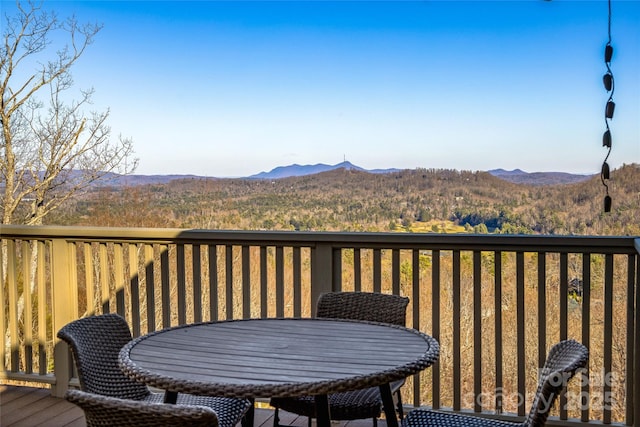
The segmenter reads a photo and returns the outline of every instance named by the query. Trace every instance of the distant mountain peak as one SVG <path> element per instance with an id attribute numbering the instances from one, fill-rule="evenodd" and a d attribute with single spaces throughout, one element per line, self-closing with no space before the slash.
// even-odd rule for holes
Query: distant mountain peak
<path id="1" fill-rule="evenodd" d="M 487 172 L 492 175 L 503 180 L 518 184 L 543 185 L 564 184 L 568 184 L 580 182 L 590 179 L 593 175 L 588 175 L 574 174 L 563 172 L 535 172 L 531 173 L 516 169 L 509 171 L 502 169 L 494 169 Z"/>
<path id="2" fill-rule="evenodd" d="M 520 169 L 515 169 L 510 171 L 500 168 L 499 169 L 495 169 L 488 171 L 491 175 L 501 177 L 499 176 L 519 175 L 523 175 L 528 173 Z"/>
<path id="3" fill-rule="evenodd" d="M 334 170 L 341 169 L 362 171 L 374 173 L 388 173 L 397 171 L 397 169 L 385 169 L 367 170 L 348 161 L 344 161 L 335 165 L 329 165 L 320 163 L 313 165 L 304 165 L 294 164 L 286 166 L 280 166 L 275 168 L 268 172 L 263 172 L 247 177 L 254 179 L 277 179 L 291 177 L 311 175 Z"/>

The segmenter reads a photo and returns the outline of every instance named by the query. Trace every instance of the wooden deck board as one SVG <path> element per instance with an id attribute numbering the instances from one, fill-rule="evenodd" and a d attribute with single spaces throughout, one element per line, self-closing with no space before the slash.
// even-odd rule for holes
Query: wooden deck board
<path id="1" fill-rule="evenodd" d="M 63 399 L 52 397 L 49 389 L 10 385 L 0 385 L 0 427 L 33 427 L 37 426 L 56 427 L 86 427 L 84 415 L 81 409 Z M 256 410 L 254 427 L 272 427 L 274 410 L 260 408 Z M 280 424 L 301 427 L 307 427 L 307 419 L 280 410 Z M 332 422 L 337 427 L 372 427 L 372 420 L 359 420 L 346 422 Z M 383 419 L 378 421 L 378 427 L 387 427 Z"/>

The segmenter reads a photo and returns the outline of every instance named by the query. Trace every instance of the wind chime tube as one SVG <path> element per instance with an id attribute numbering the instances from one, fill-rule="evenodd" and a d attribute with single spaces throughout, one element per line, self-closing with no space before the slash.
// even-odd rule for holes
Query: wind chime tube
<path id="1" fill-rule="evenodd" d="M 608 180 L 610 177 L 610 169 L 608 163 L 605 161 L 602 166 L 601 173 L 603 179 Z"/>
<path id="2" fill-rule="evenodd" d="M 603 140 L 602 145 L 605 147 L 611 147 L 611 142 L 612 142 L 610 130 L 608 130 L 604 132 L 603 136 Z"/>
<path id="3" fill-rule="evenodd" d="M 609 44 L 608 43 L 605 47 L 605 52 L 604 56 L 605 60 L 605 63 L 610 63 L 612 58 L 613 52 L 613 47 Z"/>
<path id="4" fill-rule="evenodd" d="M 603 77 L 603 83 L 605 88 L 607 92 L 611 91 L 613 87 L 613 77 L 611 73 L 609 72 L 607 72 Z"/>
<path id="5" fill-rule="evenodd" d="M 615 107 L 615 103 L 612 101 L 608 101 L 606 105 L 605 114 L 607 119 L 612 119 L 614 114 Z"/>

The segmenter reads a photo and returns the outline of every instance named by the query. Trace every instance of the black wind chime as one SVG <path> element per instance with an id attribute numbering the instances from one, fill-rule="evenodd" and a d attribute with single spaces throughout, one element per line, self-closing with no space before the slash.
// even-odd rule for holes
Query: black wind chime
<path id="1" fill-rule="evenodd" d="M 606 194 L 604 200 L 604 212 L 611 212 L 612 199 L 609 194 L 609 188 L 607 182 L 610 178 L 610 169 L 607 161 L 611 152 L 612 142 L 612 138 L 609 123 L 613 117 L 615 106 L 613 99 L 614 90 L 615 86 L 614 81 L 614 77 L 611 68 L 611 61 L 613 54 L 613 48 L 611 44 L 611 0 L 608 0 L 608 39 L 604 53 L 604 59 L 607 70 L 603 77 L 604 86 L 609 95 L 605 108 L 605 122 L 606 130 L 603 135 L 602 145 L 607 148 L 607 154 L 602 165 L 601 174 L 601 181 L 605 188 Z"/>

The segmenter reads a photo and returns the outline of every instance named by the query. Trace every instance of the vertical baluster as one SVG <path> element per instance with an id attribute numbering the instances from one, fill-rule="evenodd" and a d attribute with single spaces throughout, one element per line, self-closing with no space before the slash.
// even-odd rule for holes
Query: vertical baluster
<path id="1" fill-rule="evenodd" d="M 343 289 L 342 276 L 342 249 L 334 249 L 331 251 L 332 257 L 332 266 L 330 270 L 331 272 L 331 282 L 326 290 L 329 291 L 340 291 Z"/>
<path id="2" fill-rule="evenodd" d="M 207 252 L 209 275 L 209 320 L 214 321 L 219 320 L 218 305 L 219 300 L 218 291 L 218 254 L 217 247 L 214 243 L 207 245 Z"/>
<path id="3" fill-rule="evenodd" d="M 185 245 L 179 242 L 176 246 L 176 272 L 177 286 L 178 324 L 182 325 L 186 324 L 186 276 Z"/>
<path id="4" fill-rule="evenodd" d="M 590 345 L 591 308 L 591 254 L 587 252 L 582 254 L 582 278 L 583 282 L 582 291 L 582 344 L 589 349 Z M 581 391 L 582 396 L 581 401 L 582 408 L 581 415 L 581 421 L 586 422 L 590 421 L 590 394 L 589 367 L 590 361 L 587 359 L 587 367 L 581 375 L 581 382 L 582 386 Z"/>
<path id="5" fill-rule="evenodd" d="M 33 372 L 33 366 L 32 362 L 33 354 L 33 321 L 31 285 L 32 281 L 31 266 L 34 255 L 31 250 L 32 241 L 22 240 L 22 257 L 23 283 L 24 306 L 23 313 L 23 332 L 24 354 L 24 372 L 29 374 Z M 36 252 L 35 257 L 39 256 Z"/>
<path id="6" fill-rule="evenodd" d="M 284 317 L 284 255 L 284 251 L 282 246 L 277 246 L 276 249 L 276 317 Z"/>
<path id="7" fill-rule="evenodd" d="M 39 375 L 45 375 L 48 369 L 47 362 L 47 348 L 45 345 L 47 341 L 47 321 L 50 304 L 48 304 L 45 274 L 46 270 L 45 265 L 46 251 L 47 247 L 43 241 L 37 241 L 38 249 L 37 271 L 38 319 L 38 326 L 37 337 L 39 345 L 38 351 L 39 353 Z M 0 300 L 4 300 L 0 294 Z M 2 276 L 0 267 L 0 278 Z M 5 331 L 4 327 L 0 330 Z M 1 322 L 0 325 L 5 326 Z"/>
<path id="8" fill-rule="evenodd" d="M 635 256 L 631 255 L 627 255 L 627 331 L 634 330 L 629 326 L 634 325 L 634 319 L 638 312 L 638 307 L 634 308 L 634 300 L 635 296 L 634 287 L 636 273 L 635 268 Z M 626 402 L 633 402 L 634 386 L 630 386 L 634 383 L 634 337 L 632 333 L 627 333 L 626 346 L 626 373 L 625 384 L 630 385 L 626 387 Z M 633 419 L 633 405 L 626 404 L 626 414 L 625 418 L 629 420 Z M 640 372 L 636 371 L 636 375 L 640 375 Z"/>
<path id="9" fill-rule="evenodd" d="M 568 260 L 568 254 L 564 252 L 560 254 L 560 284 L 559 288 L 560 310 L 560 341 L 568 339 Z M 560 393 L 559 402 L 560 419 L 566 420 L 568 416 L 567 411 L 567 403 L 566 390 L 564 390 Z"/>
<path id="10" fill-rule="evenodd" d="M 268 259 L 267 255 L 268 247 L 262 245 L 260 248 L 260 316 L 264 318 L 268 317 Z"/>
<path id="11" fill-rule="evenodd" d="M 140 335 L 140 307 L 141 305 L 139 283 L 140 279 L 139 270 L 139 264 L 138 245 L 133 243 L 128 245 L 129 265 L 129 277 L 131 300 L 131 304 L 130 308 L 131 312 L 131 323 L 133 336 L 136 337 Z"/>
<path id="12" fill-rule="evenodd" d="M 95 314 L 96 305 L 94 271 L 93 245 L 85 241 L 83 250 L 84 252 L 84 261 L 85 275 L 87 306 L 87 314 Z"/>
<path id="13" fill-rule="evenodd" d="M 411 250 L 412 258 L 412 283 L 411 292 L 412 320 L 412 325 L 414 329 L 421 330 L 421 310 L 420 287 L 420 253 L 418 249 Z M 420 374 L 415 374 L 413 377 L 413 406 L 417 407 L 421 405 L 421 383 Z M 399 269 L 399 259 L 398 261 L 398 271 Z"/>
<path id="14" fill-rule="evenodd" d="M 160 245 L 160 265 L 161 287 L 162 328 L 171 327 L 171 305 L 170 278 L 169 247 L 165 245 Z"/>
<path id="15" fill-rule="evenodd" d="M 613 315 L 613 286 L 614 264 L 614 256 L 611 254 L 605 254 L 605 261 L 604 292 L 604 319 L 603 372 L 604 376 L 603 381 L 603 401 L 604 405 L 603 410 L 603 423 L 610 424 L 612 419 L 612 413 L 611 408 L 613 404 L 611 392 L 612 370 L 612 343 L 613 327 L 612 323 Z"/>
<path id="16" fill-rule="evenodd" d="M 73 303 L 69 304 L 68 314 L 72 317 L 69 319 L 75 319 L 79 317 L 78 306 L 79 295 L 78 290 L 78 281 L 77 244 L 74 242 L 66 242 L 69 258 L 68 262 L 69 288 L 68 294 L 69 292 L 70 299 Z"/>
<path id="17" fill-rule="evenodd" d="M 474 304 L 473 308 L 474 312 L 474 318 L 473 322 L 474 332 L 474 394 L 476 397 L 474 400 L 474 412 L 482 412 L 482 403 L 478 397 L 482 395 L 482 303 L 482 274 L 481 251 L 477 250 L 473 252 L 473 298 Z"/>
<path id="18" fill-rule="evenodd" d="M 226 281 L 225 294 L 226 319 L 233 319 L 233 275 L 234 270 L 233 263 L 233 245 L 225 245 L 225 277 Z"/>
<path id="19" fill-rule="evenodd" d="M 634 326 L 631 329 L 628 325 L 628 332 L 635 331 L 633 355 L 633 364 L 634 380 L 632 381 L 633 395 L 633 400 L 626 406 L 633 405 L 632 414 L 634 416 L 626 418 L 628 422 L 640 423 L 640 239 L 635 238 L 635 248 L 638 254 L 632 255 L 635 260 L 635 305 L 636 309 Z"/>
<path id="20" fill-rule="evenodd" d="M 496 374 L 495 385 L 495 412 L 500 415 L 503 411 L 503 395 L 504 391 L 503 378 L 503 354 L 502 309 L 502 252 L 497 250 L 494 254 L 494 298 L 495 342 L 495 370 Z"/>
<path id="21" fill-rule="evenodd" d="M 568 337 L 568 253 L 560 253 L 560 276 L 559 281 L 560 285 L 559 287 L 560 309 L 560 340 L 566 340 Z"/>
<path id="22" fill-rule="evenodd" d="M 452 291 L 453 297 L 453 409 L 457 411 L 461 409 L 461 282 L 460 278 L 461 274 L 460 255 L 460 250 L 454 250 L 452 255 L 453 259 L 453 287 Z"/>
<path id="23" fill-rule="evenodd" d="M 144 261 L 145 273 L 147 320 L 147 332 L 152 332 L 156 330 L 155 291 L 154 262 L 154 246 L 150 244 L 146 244 L 144 247 Z"/>
<path id="24" fill-rule="evenodd" d="M 3 312 L 5 308 L 4 303 L 7 299 L 8 295 L 5 294 L 5 282 L 3 281 L 5 277 L 4 270 L 5 269 L 3 261 L 8 254 L 6 253 L 5 248 L 7 247 L 9 240 L 4 240 L 0 237 L 0 300 L 3 304 Z M 0 366 L 6 371 L 6 348 L 5 344 L 0 344 Z M 0 329 L 5 335 L 7 332 L 7 324 L 6 324 L 4 312 L 0 317 Z"/>
<path id="25" fill-rule="evenodd" d="M 293 313 L 294 317 L 301 317 L 301 297 L 302 293 L 301 286 L 301 251 L 300 247 L 293 247 L 293 303 Z"/>
<path id="26" fill-rule="evenodd" d="M 547 301 L 546 300 L 546 252 L 538 252 L 537 282 L 538 298 L 538 367 L 542 368 L 546 360 L 547 351 L 546 322 L 547 317 L 546 310 Z"/>
<path id="27" fill-rule="evenodd" d="M 440 272 L 440 250 L 432 250 L 432 332 L 432 336 L 440 343 L 440 307 L 441 303 L 440 284 L 441 277 Z M 436 362 L 431 368 L 432 372 L 433 406 L 434 409 L 438 409 L 441 407 L 440 396 L 440 363 Z"/>
<path id="28" fill-rule="evenodd" d="M 362 287 L 361 258 L 361 248 L 354 248 L 354 291 L 361 291 Z"/>
<path id="29" fill-rule="evenodd" d="M 400 295 L 400 249 L 392 249 L 392 285 L 391 292 L 395 295 Z"/>
<path id="30" fill-rule="evenodd" d="M 2 307 L 3 313 L 0 317 L 0 330 L 3 334 L 7 334 L 7 323 L 5 320 L 4 310 L 6 310 L 5 302 L 9 296 L 5 292 L 5 284 L 3 281 L 5 277 L 5 269 L 3 260 L 9 257 L 6 248 L 8 247 L 10 240 L 4 240 L 0 238 L 0 301 L 2 301 Z M 0 345 L 0 365 L 5 371 L 7 368 L 6 363 L 7 357 L 7 353 L 5 350 L 6 342 Z M 11 299 L 9 299 L 9 304 L 11 307 Z M 9 315 L 11 315 L 11 310 L 9 310 Z M 12 331 L 8 331 L 10 335 Z M 8 284 L 10 287 L 10 282 Z M 4 339 L 6 340 L 6 335 Z"/>
<path id="31" fill-rule="evenodd" d="M 101 243 L 98 248 L 99 252 L 99 268 L 100 276 L 99 274 L 100 286 L 101 292 L 100 299 L 102 306 L 102 313 L 111 313 L 110 304 L 110 297 L 109 274 L 109 268 L 107 248 L 107 243 Z"/>
<path id="32" fill-rule="evenodd" d="M 197 323 L 202 321 L 203 317 L 202 314 L 202 265 L 201 244 L 194 244 L 192 247 L 192 281 L 193 303 L 193 321 Z"/>
<path id="33" fill-rule="evenodd" d="M 381 249 L 375 248 L 373 251 L 373 292 L 381 292 Z"/>
<path id="34" fill-rule="evenodd" d="M 251 318 L 251 278 L 250 271 L 251 267 L 250 256 L 250 246 L 246 245 L 242 245 L 242 314 L 243 318 Z"/>
<path id="35" fill-rule="evenodd" d="M 524 253 L 520 251 L 516 253 L 516 283 L 517 339 L 517 379 L 518 396 L 523 396 L 518 401 L 518 416 L 524 416 L 526 412 L 526 386 L 525 355 L 525 296 Z"/>
<path id="36" fill-rule="evenodd" d="M 116 302 L 116 312 L 126 318 L 127 314 L 125 310 L 125 294 L 127 291 L 128 287 L 124 281 L 124 261 L 123 247 L 121 243 L 116 243 L 114 246 L 114 274 L 115 278 L 114 282 Z"/>

